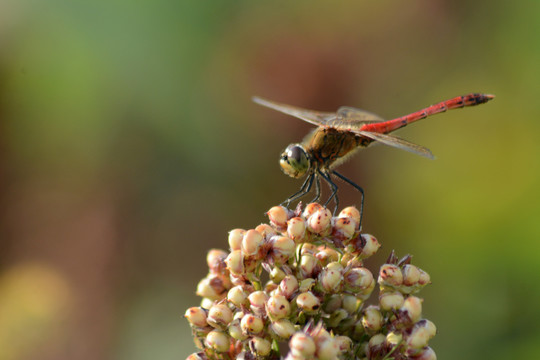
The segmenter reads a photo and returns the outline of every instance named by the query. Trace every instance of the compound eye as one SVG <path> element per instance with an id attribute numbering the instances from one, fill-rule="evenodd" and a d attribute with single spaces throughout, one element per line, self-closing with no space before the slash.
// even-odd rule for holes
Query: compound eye
<path id="1" fill-rule="evenodd" d="M 303 149 L 299 146 L 298 147 L 297 145 L 290 148 L 287 155 L 290 160 L 297 162 L 301 162 L 301 160 L 305 157 L 305 153 Z"/>
<path id="2" fill-rule="evenodd" d="M 289 145 L 282 155 L 280 161 L 280 165 L 283 171 L 288 175 L 292 177 L 297 178 L 301 177 L 310 169 L 310 164 L 307 153 L 301 145 L 296 144 L 292 145 Z"/>

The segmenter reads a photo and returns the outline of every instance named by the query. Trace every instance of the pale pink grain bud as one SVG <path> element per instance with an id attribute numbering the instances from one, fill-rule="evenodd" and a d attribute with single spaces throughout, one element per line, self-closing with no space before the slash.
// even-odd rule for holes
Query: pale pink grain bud
<path id="1" fill-rule="evenodd" d="M 284 277 L 284 279 L 280 282 L 279 287 L 279 293 L 286 297 L 289 301 L 291 299 L 298 289 L 299 285 L 298 281 L 296 277 L 292 275 L 288 275 Z"/>
<path id="2" fill-rule="evenodd" d="M 403 275 L 400 269 L 397 265 L 391 264 L 383 264 L 380 269 L 378 283 L 383 286 L 397 287 L 403 284 Z"/>
<path id="3" fill-rule="evenodd" d="M 273 267 L 269 275 L 272 282 L 279 284 L 283 279 L 286 275 L 286 274 L 280 267 L 274 266 L 276 267 Z"/>
<path id="4" fill-rule="evenodd" d="M 258 357 L 264 357 L 270 354 L 271 350 L 271 343 L 267 340 L 263 338 L 257 337 L 253 337 L 249 342 L 249 347 L 251 352 Z"/>
<path id="5" fill-rule="evenodd" d="M 306 219 L 312 215 L 312 214 L 321 209 L 323 209 L 323 206 L 317 203 L 311 203 L 307 205 L 306 206 L 302 214 L 302 217 L 306 218 Z"/>
<path id="6" fill-rule="evenodd" d="M 411 286 L 416 285 L 419 281 L 420 277 L 420 273 L 419 269 L 415 266 L 411 264 L 405 264 L 402 269 L 403 279 L 403 284 L 407 286 Z"/>
<path id="7" fill-rule="evenodd" d="M 230 348 L 231 342 L 229 336 L 225 332 L 217 330 L 212 330 L 214 331 L 209 332 L 206 337 L 205 342 L 206 346 L 214 350 L 219 353 L 227 352 Z"/>
<path id="8" fill-rule="evenodd" d="M 342 308 L 350 314 L 355 314 L 358 310 L 361 302 L 356 296 L 347 294 L 343 296 L 342 304 Z"/>
<path id="9" fill-rule="evenodd" d="M 300 281 L 298 291 L 302 293 L 305 292 L 309 291 L 315 286 L 316 282 L 316 280 L 312 278 L 307 278 Z"/>
<path id="10" fill-rule="evenodd" d="M 241 308 L 242 305 L 246 305 L 248 293 L 246 292 L 242 286 L 236 286 L 232 288 L 228 291 L 227 297 L 228 301 L 238 308 Z"/>
<path id="11" fill-rule="evenodd" d="M 267 303 L 269 297 L 265 292 L 261 291 L 255 291 L 248 296 L 248 299 L 250 303 L 250 308 L 256 315 L 263 316 L 265 313 L 265 309 L 266 301 Z"/>
<path id="12" fill-rule="evenodd" d="M 355 223 L 357 228 L 360 222 L 360 214 L 359 210 L 355 207 L 353 206 L 352 206 L 344 208 L 339 214 L 338 217 L 341 218 L 345 217 L 346 218 L 351 218 Z"/>
<path id="13" fill-rule="evenodd" d="M 300 275 L 304 278 L 312 277 L 316 275 L 320 270 L 321 267 L 317 258 L 314 256 L 310 254 L 304 254 L 301 258 L 299 269 L 300 271 Z"/>
<path id="14" fill-rule="evenodd" d="M 185 316 L 186 318 L 191 325 L 198 327 L 203 327 L 207 326 L 207 311 L 200 307 L 191 307 L 186 311 Z"/>
<path id="15" fill-rule="evenodd" d="M 288 221 L 287 228 L 287 235 L 297 243 L 301 242 L 305 235 L 306 226 L 305 222 L 302 218 L 298 217 L 293 217 Z"/>
<path id="16" fill-rule="evenodd" d="M 289 301 L 282 295 L 273 295 L 268 299 L 267 304 L 267 311 L 269 316 L 273 319 L 280 319 L 289 316 L 291 309 Z"/>
<path id="17" fill-rule="evenodd" d="M 435 324 L 429 320 L 425 319 L 418 321 L 417 324 L 414 326 L 425 328 L 429 336 L 433 337 L 436 335 L 437 331 Z"/>
<path id="18" fill-rule="evenodd" d="M 281 206 L 273 206 L 267 213 L 268 218 L 269 216 L 270 224 L 274 227 L 279 231 L 285 231 L 287 227 L 288 214 L 288 210 L 285 207 Z"/>
<path id="19" fill-rule="evenodd" d="M 379 294 L 379 302 L 381 309 L 387 311 L 396 310 L 402 307 L 404 303 L 404 297 L 402 293 L 398 291 L 386 291 Z"/>
<path id="20" fill-rule="evenodd" d="M 333 249 L 329 248 L 330 247 L 326 247 L 318 251 L 315 255 L 318 260 L 319 258 L 320 264 L 325 265 L 331 262 L 336 262 L 339 258 L 339 253 Z"/>
<path id="21" fill-rule="evenodd" d="M 423 319 L 416 323 L 413 328 L 411 334 L 407 338 L 407 345 L 409 348 L 420 349 L 426 347 L 430 339 L 434 337 L 436 333 L 436 327 L 433 322 Z"/>
<path id="22" fill-rule="evenodd" d="M 346 241 L 352 238 L 355 233 L 357 224 L 352 218 L 345 217 L 332 218 L 332 235 L 337 239 L 342 241 Z"/>
<path id="23" fill-rule="evenodd" d="M 348 266 L 349 263 L 353 262 L 356 264 L 348 267 L 362 267 L 362 263 L 360 259 L 359 261 L 352 253 L 348 252 L 347 252 L 342 255 L 340 262 L 343 266 Z"/>
<path id="24" fill-rule="evenodd" d="M 339 272 L 343 272 L 344 268 L 342 264 L 341 263 L 337 261 L 332 261 L 334 262 L 331 262 L 326 265 L 326 269 L 331 270 L 335 270 Z"/>
<path id="25" fill-rule="evenodd" d="M 226 271 L 222 273 L 214 274 L 210 273 L 208 276 L 211 280 L 213 282 L 218 282 L 223 286 L 225 291 L 229 290 L 233 286 L 232 282 L 230 278 L 230 274 Z"/>
<path id="26" fill-rule="evenodd" d="M 377 334 L 373 336 L 372 336 L 368 342 L 370 347 L 373 346 L 375 346 L 383 344 L 386 340 L 386 336 L 382 334 Z"/>
<path id="27" fill-rule="evenodd" d="M 227 252 L 222 250 L 216 249 L 212 249 L 208 252 L 207 257 L 207 264 L 211 272 L 216 273 L 222 272 L 225 268 L 226 267 L 225 260 L 228 254 Z"/>
<path id="28" fill-rule="evenodd" d="M 336 360 L 340 351 L 339 344 L 332 338 L 328 338 L 320 342 L 317 342 L 317 359 L 322 360 Z"/>
<path id="29" fill-rule="evenodd" d="M 380 330 L 382 327 L 384 319 L 379 309 L 375 306 L 371 305 L 366 308 L 363 313 L 362 319 L 362 323 L 365 329 L 372 333 Z"/>
<path id="30" fill-rule="evenodd" d="M 207 320 L 208 324 L 217 329 L 225 330 L 233 318 L 233 314 L 229 307 L 224 303 L 219 304 L 215 304 L 209 309 L 208 316 Z"/>
<path id="31" fill-rule="evenodd" d="M 214 304 L 217 301 L 204 297 L 206 298 L 202 298 L 200 307 L 206 310 L 210 309 Z"/>
<path id="32" fill-rule="evenodd" d="M 347 336 L 337 336 L 333 339 L 337 344 L 340 352 L 342 353 L 350 351 L 352 348 L 353 343 L 351 339 Z"/>
<path id="33" fill-rule="evenodd" d="M 231 250 L 240 250 L 241 248 L 242 240 L 246 231 L 243 229 L 234 229 L 229 232 L 228 242 Z"/>
<path id="34" fill-rule="evenodd" d="M 295 326 L 292 324 L 290 320 L 286 319 L 278 319 L 280 320 L 273 321 L 270 325 L 270 329 L 278 338 L 283 339 L 289 339 L 296 331 Z"/>
<path id="35" fill-rule="evenodd" d="M 294 241 L 288 237 L 282 236 L 273 236 L 271 239 L 271 248 L 269 254 L 273 261 L 277 265 L 286 263 L 290 257 L 294 256 L 296 245 Z"/>
<path id="36" fill-rule="evenodd" d="M 230 336 L 236 340 L 238 340 L 242 341 L 247 339 L 248 335 L 243 333 L 240 323 L 240 319 L 234 319 L 231 323 L 228 328 L 228 332 Z"/>
<path id="37" fill-rule="evenodd" d="M 431 283 L 430 279 L 430 275 L 428 273 L 421 269 L 419 269 L 420 274 L 419 281 L 418 280 L 419 285 L 424 286 Z"/>
<path id="38" fill-rule="evenodd" d="M 289 339 L 296 331 L 296 330 L 293 324 L 287 319 L 278 319 L 280 320 L 273 321 L 270 325 L 270 331 L 276 336 L 281 339 Z"/>
<path id="39" fill-rule="evenodd" d="M 246 256 L 255 257 L 258 255 L 261 248 L 264 242 L 264 238 L 257 230 L 251 229 L 246 232 L 243 238 L 241 247 L 242 253 Z"/>
<path id="40" fill-rule="evenodd" d="M 380 247 L 381 246 L 377 240 L 373 235 L 367 234 L 361 234 L 361 237 L 363 245 L 361 254 L 361 258 L 365 259 L 375 254 Z"/>
<path id="41" fill-rule="evenodd" d="M 196 293 L 198 296 L 215 300 L 220 300 L 225 296 L 226 290 L 221 281 L 218 279 L 208 277 L 203 279 L 198 283 Z"/>
<path id="42" fill-rule="evenodd" d="M 403 306 L 399 310 L 398 316 L 402 322 L 407 323 L 415 323 L 420 320 L 422 312 L 422 301 L 424 300 L 414 296 L 410 296 L 405 299 Z"/>
<path id="43" fill-rule="evenodd" d="M 376 283 L 374 279 L 367 288 L 361 290 L 357 293 L 357 297 L 362 300 L 364 301 L 368 299 L 373 291 L 375 287 Z"/>
<path id="44" fill-rule="evenodd" d="M 386 343 L 391 350 L 393 348 L 402 342 L 403 336 L 400 332 L 396 332 L 392 331 L 388 333 L 386 337 Z"/>
<path id="45" fill-rule="evenodd" d="M 232 273 L 231 272 L 230 277 L 233 286 L 242 286 L 246 287 L 246 291 L 247 291 L 252 287 L 251 284 L 244 275 L 239 275 Z"/>
<path id="46" fill-rule="evenodd" d="M 254 229 L 258 232 L 264 237 L 262 238 L 268 238 L 277 234 L 277 233 L 274 228 L 267 224 L 260 224 Z"/>
<path id="47" fill-rule="evenodd" d="M 296 301 L 299 308 L 300 308 L 307 313 L 313 313 L 317 312 L 320 308 L 320 301 L 312 292 L 308 291 L 300 294 L 297 296 Z"/>
<path id="48" fill-rule="evenodd" d="M 313 359 L 315 354 L 316 348 L 315 342 L 311 337 L 306 334 L 302 332 L 296 332 L 292 337 L 289 343 L 289 347 L 293 355 L 301 357 L 307 359 Z"/>
<path id="49" fill-rule="evenodd" d="M 332 214 L 331 214 L 330 210 L 326 209 L 327 208 L 322 208 L 317 211 L 310 216 L 307 220 L 307 228 L 312 232 L 319 235 L 324 235 L 328 233 L 330 229 L 331 225 Z"/>
<path id="50" fill-rule="evenodd" d="M 227 263 L 227 268 L 232 274 L 241 275 L 245 273 L 244 258 L 243 254 L 241 250 L 233 250 L 227 257 L 225 261 L 226 265 Z"/>
<path id="51" fill-rule="evenodd" d="M 335 267 L 327 267 L 322 270 L 319 275 L 319 282 L 324 292 L 329 293 L 335 293 L 341 291 L 341 285 L 343 277 L 340 267 L 333 266 Z M 343 267 L 339 264 L 338 264 L 341 268 Z"/>
<path id="52" fill-rule="evenodd" d="M 351 292 L 356 293 L 368 289 L 374 281 L 372 273 L 366 268 L 362 267 L 358 267 L 347 270 L 344 275 L 344 281 L 345 289 Z"/>
<path id="53" fill-rule="evenodd" d="M 234 320 L 238 320 L 240 321 L 245 314 L 243 311 L 235 311 L 233 317 L 233 322 Z"/>
<path id="54" fill-rule="evenodd" d="M 315 255 L 319 250 L 317 246 L 311 243 L 303 243 L 300 249 L 300 247 L 299 246 L 300 251 L 300 255 L 308 254 Z"/>
<path id="55" fill-rule="evenodd" d="M 321 326 L 316 326 L 311 332 L 310 334 L 315 342 L 315 343 L 318 349 L 318 344 L 324 341 L 328 340 L 332 338 L 331 334 L 323 327 Z"/>
<path id="56" fill-rule="evenodd" d="M 244 334 L 256 334 L 260 333 L 263 329 L 264 328 L 264 324 L 262 319 L 252 314 L 247 313 L 243 316 L 240 322 L 240 325 Z"/>
<path id="57" fill-rule="evenodd" d="M 349 256 L 346 263 L 346 267 L 351 268 L 358 268 L 363 267 L 363 261 L 357 257 L 353 257 Z M 346 255 L 350 255 L 350 253 L 345 253 L 342 259 L 346 257 Z M 343 261 L 341 261 L 342 266 L 343 265 Z"/>
<path id="58" fill-rule="evenodd" d="M 369 359 L 375 359 L 379 357 L 383 353 L 384 349 L 384 345 L 386 340 L 386 336 L 382 334 L 377 334 L 373 336 L 369 339 L 368 345 L 368 349 L 367 354 Z"/>
<path id="59" fill-rule="evenodd" d="M 406 353 L 408 357 L 408 359 L 413 360 L 434 360 L 438 359 L 434 351 L 429 347 L 425 347 L 419 350 L 413 348 L 407 349 Z"/>

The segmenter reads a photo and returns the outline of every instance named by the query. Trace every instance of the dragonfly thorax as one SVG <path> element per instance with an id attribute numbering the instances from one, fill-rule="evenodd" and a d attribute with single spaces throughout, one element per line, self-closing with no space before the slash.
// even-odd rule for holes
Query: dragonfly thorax
<path id="1" fill-rule="evenodd" d="M 299 178 L 305 175 L 308 171 L 310 167 L 310 162 L 309 157 L 304 148 L 299 144 L 290 144 L 285 150 L 282 154 L 280 158 L 280 165 L 284 173 L 290 176 L 295 178 Z"/>

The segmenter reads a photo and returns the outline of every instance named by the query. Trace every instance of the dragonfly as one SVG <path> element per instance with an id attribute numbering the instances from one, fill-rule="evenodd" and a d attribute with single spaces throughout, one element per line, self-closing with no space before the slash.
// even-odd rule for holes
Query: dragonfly
<path id="1" fill-rule="evenodd" d="M 307 195 L 315 182 L 316 196 L 312 202 L 319 201 L 321 194 L 321 178 L 327 183 L 331 190 L 331 194 L 325 203 L 325 208 L 333 198 L 335 202 L 334 214 L 339 205 L 338 187 L 331 177 L 336 177 L 348 183 L 361 193 L 360 226 L 362 221 L 364 204 L 364 190 L 351 180 L 334 170 L 357 151 L 375 143 L 380 143 L 413 153 L 430 159 L 434 158 L 432 152 L 427 148 L 388 134 L 407 125 L 432 115 L 454 109 L 483 104 L 494 98 L 492 94 L 472 93 L 467 95 L 459 96 L 443 101 L 407 115 L 389 120 L 385 120 L 379 116 L 361 109 L 345 106 L 341 107 L 335 112 L 324 112 L 306 109 L 272 101 L 259 97 L 253 97 L 253 101 L 258 104 L 297 118 L 317 126 L 301 143 L 290 144 L 280 156 L 280 166 L 284 173 L 294 178 L 307 177 L 299 190 L 282 203 L 289 207 L 290 203 Z"/>

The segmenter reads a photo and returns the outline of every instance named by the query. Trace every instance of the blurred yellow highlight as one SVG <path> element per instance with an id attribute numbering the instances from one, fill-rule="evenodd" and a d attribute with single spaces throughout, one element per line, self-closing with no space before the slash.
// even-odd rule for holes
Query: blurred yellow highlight
<path id="1" fill-rule="evenodd" d="M 62 323 L 68 318 L 72 295 L 68 285 L 59 272 L 47 266 L 35 263 L 27 263 L 14 266 L 3 273 L 0 279 L 0 317 L 2 326 L 0 326 L 0 359 L 6 360 L 19 359 L 28 354 L 29 350 L 37 350 L 44 346 L 52 338 L 58 335 L 64 327 Z"/>

